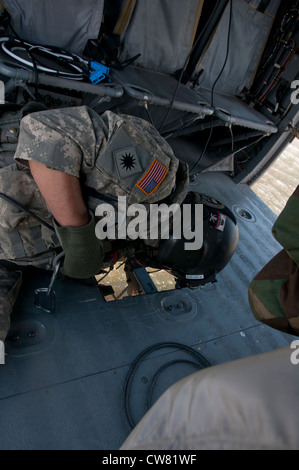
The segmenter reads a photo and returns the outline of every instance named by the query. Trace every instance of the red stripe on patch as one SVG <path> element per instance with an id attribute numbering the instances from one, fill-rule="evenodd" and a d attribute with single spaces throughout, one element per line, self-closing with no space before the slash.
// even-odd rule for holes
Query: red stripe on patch
<path id="1" fill-rule="evenodd" d="M 137 183 L 137 187 L 143 191 L 148 196 L 152 194 L 158 187 L 162 182 L 166 176 L 168 172 L 167 168 L 164 167 L 161 163 L 154 159 L 149 169 L 141 180 Z M 147 187 L 149 187 L 151 191 L 147 191 Z"/>

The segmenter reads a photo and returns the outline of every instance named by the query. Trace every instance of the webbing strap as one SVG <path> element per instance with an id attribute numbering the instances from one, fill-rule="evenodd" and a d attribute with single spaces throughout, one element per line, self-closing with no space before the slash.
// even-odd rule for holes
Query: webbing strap
<path id="1" fill-rule="evenodd" d="M 47 250 L 47 247 L 45 242 L 42 238 L 41 228 L 40 226 L 36 226 L 32 228 L 31 227 L 31 232 L 33 241 L 35 246 L 36 252 L 37 253 L 41 253 Z"/>
<path id="2" fill-rule="evenodd" d="M 11 231 L 13 232 L 8 232 L 8 235 L 11 242 L 14 253 L 16 258 L 21 258 L 26 256 L 22 240 L 18 231 Z"/>
<path id="3" fill-rule="evenodd" d="M 116 34 L 120 35 L 123 33 L 127 26 L 134 10 L 136 2 L 136 0 L 126 0 L 125 4 L 119 17 L 116 25 L 114 29 L 114 34 Z"/>
<path id="4" fill-rule="evenodd" d="M 22 239 L 19 232 L 17 230 L 9 232 L 7 232 L 16 258 L 22 258 L 27 256 L 24 247 Z M 41 226 L 35 226 L 30 229 L 31 235 L 31 239 L 34 244 L 36 254 L 42 253 L 48 250 L 45 242 L 42 237 Z"/>

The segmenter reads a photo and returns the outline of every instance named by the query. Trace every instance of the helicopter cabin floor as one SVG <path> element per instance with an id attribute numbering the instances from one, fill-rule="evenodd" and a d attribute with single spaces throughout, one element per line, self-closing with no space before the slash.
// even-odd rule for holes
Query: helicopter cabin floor
<path id="1" fill-rule="evenodd" d="M 132 430 L 127 416 L 128 406 L 135 426 L 152 403 L 172 384 L 202 367 L 190 351 L 178 345 L 190 347 L 204 356 L 212 366 L 266 352 L 290 345 L 294 338 L 262 325 L 253 317 L 248 304 L 248 284 L 259 271 L 281 248 L 271 235 L 271 228 L 277 216 L 245 185 L 237 185 L 226 175 L 219 173 L 201 173 L 190 186 L 190 190 L 202 192 L 221 200 L 234 212 L 239 225 L 240 239 L 237 249 L 230 263 L 217 277 L 217 283 L 195 290 L 165 290 L 155 293 L 125 297 L 120 300 L 107 301 L 96 286 L 84 284 L 74 280 L 57 280 L 55 284 L 56 306 L 54 313 L 47 313 L 33 304 L 35 288 L 48 287 L 51 274 L 32 269 L 24 279 L 21 293 L 14 310 L 9 341 L 5 345 L 5 364 L 0 366 L 0 385 L 1 449 L 68 449 L 88 449 L 109 450 L 118 449 Z M 131 373 L 130 380 L 130 394 L 126 393 L 125 384 L 130 367 L 137 356 L 150 347 L 154 348 Z"/>

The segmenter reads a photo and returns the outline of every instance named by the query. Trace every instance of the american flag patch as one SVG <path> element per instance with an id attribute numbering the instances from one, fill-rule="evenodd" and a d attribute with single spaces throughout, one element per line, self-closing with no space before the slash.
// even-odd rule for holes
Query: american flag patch
<path id="1" fill-rule="evenodd" d="M 147 196 L 151 195 L 159 186 L 167 175 L 168 171 L 164 166 L 155 159 L 154 159 L 149 169 L 141 180 L 137 183 L 137 187 L 143 191 Z"/>

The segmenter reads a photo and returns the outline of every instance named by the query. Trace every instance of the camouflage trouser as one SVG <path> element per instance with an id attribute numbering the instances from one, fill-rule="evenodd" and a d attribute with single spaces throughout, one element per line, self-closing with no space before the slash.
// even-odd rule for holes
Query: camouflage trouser
<path id="1" fill-rule="evenodd" d="M 10 317 L 12 310 L 17 298 L 22 281 L 22 275 L 21 271 L 16 271 L 4 265 L 0 264 L 0 340 L 4 341 L 6 337 L 10 327 Z"/>
<path id="2" fill-rule="evenodd" d="M 249 300 L 250 306 L 254 315 L 258 320 L 271 327 L 291 334 L 299 336 L 299 216 L 299 186 L 289 200 L 285 208 L 277 220 L 272 231 L 275 238 L 284 248 L 274 259 L 270 261 L 251 283 L 249 287 Z"/>

